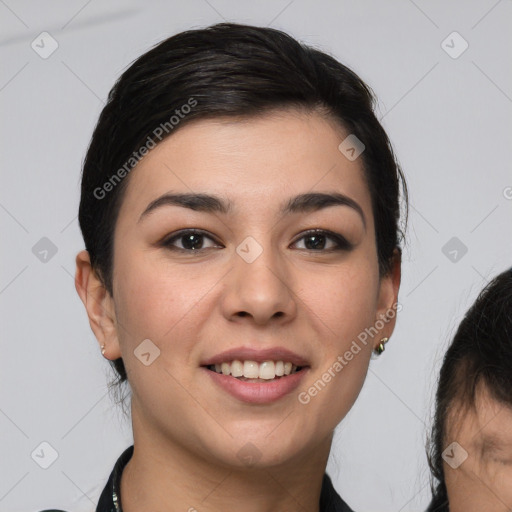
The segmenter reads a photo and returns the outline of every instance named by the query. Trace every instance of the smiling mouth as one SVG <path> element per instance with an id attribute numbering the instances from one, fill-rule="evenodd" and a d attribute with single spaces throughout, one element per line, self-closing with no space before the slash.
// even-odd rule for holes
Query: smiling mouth
<path id="1" fill-rule="evenodd" d="M 222 375 L 229 376 L 241 381 L 259 383 L 269 382 L 277 380 L 299 372 L 308 367 L 304 366 L 298 366 L 294 365 L 290 362 L 284 361 L 266 361 L 259 363 L 255 361 L 248 360 L 244 361 L 236 360 L 228 362 L 224 362 L 220 364 L 215 364 L 204 366 L 209 370 Z"/>

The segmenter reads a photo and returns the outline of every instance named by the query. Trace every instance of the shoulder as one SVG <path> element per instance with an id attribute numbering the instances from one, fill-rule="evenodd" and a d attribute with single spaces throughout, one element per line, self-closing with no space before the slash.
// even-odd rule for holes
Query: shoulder
<path id="1" fill-rule="evenodd" d="M 331 480 L 329 476 L 325 472 L 323 479 L 321 495 L 320 500 L 320 512 L 354 512 L 348 505 L 340 496 L 334 488 Z"/>

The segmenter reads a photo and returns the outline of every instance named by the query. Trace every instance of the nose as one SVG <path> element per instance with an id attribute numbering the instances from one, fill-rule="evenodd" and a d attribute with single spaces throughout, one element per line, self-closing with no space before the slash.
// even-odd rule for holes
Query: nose
<path id="1" fill-rule="evenodd" d="M 288 322 L 297 314 L 297 297 L 293 289 L 293 283 L 289 269 L 287 269 L 285 260 L 268 244 L 261 245 L 262 252 L 252 261 L 244 256 L 242 251 L 233 253 L 233 264 L 232 271 L 227 274 L 222 304 L 223 314 L 231 321 L 247 318 L 255 324 L 260 325 L 276 322 L 280 324 Z"/>

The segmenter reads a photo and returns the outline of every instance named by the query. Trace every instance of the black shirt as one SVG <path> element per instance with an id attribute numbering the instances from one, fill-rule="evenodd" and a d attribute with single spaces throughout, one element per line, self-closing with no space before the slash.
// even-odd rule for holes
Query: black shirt
<path id="1" fill-rule="evenodd" d="M 111 473 L 107 483 L 100 497 L 96 512 L 122 512 L 121 504 L 120 487 L 121 475 L 124 468 L 130 459 L 133 453 L 133 445 L 125 450 L 118 459 Z M 323 479 L 320 500 L 320 512 L 353 512 L 337 493 L 333 487 L 330 477 L 325 473 Z"/>

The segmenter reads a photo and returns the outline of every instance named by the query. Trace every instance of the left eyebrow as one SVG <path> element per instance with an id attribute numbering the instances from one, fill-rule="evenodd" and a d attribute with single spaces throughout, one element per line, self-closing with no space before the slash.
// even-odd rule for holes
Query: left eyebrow
<path id="1" fill-rule="evenodd" d="M 203 212 L 228 214 L 233 211 L 233 203 L 216 196 L 200 193 L 167 193 L 154 200 L 149 204 L 141 215 L 138 222 L 154 210 L 165 205 L 170 205 L 177 206 Z M 357 212 L 360 216 L 366 230 L 366 219 L 362 208 L 355 200 L 343 194 L 337 192 L 325 193 L 314 192 L 316 193 L 307 193 L 298 195 L 289 199 L 281 206 L 280 213 L 284 215 L 296 213 L 314 212 L 326 208 L 334 206 L 346 206 L 351 208 Z"/>
<path id="2" fill-rule="evenodd" d="M 343 194 L 336 192 L 330 193 L 308 193 L 299 195 L 289 199 L 287 203 L 281 208 L 281 213 L 283 214 L 311 212 L 333 206 L 346 206 L 351 208 L 357 212 L 360 216 L 366 230 L 366 219 L 362 208 L 355 200 Z"/>

